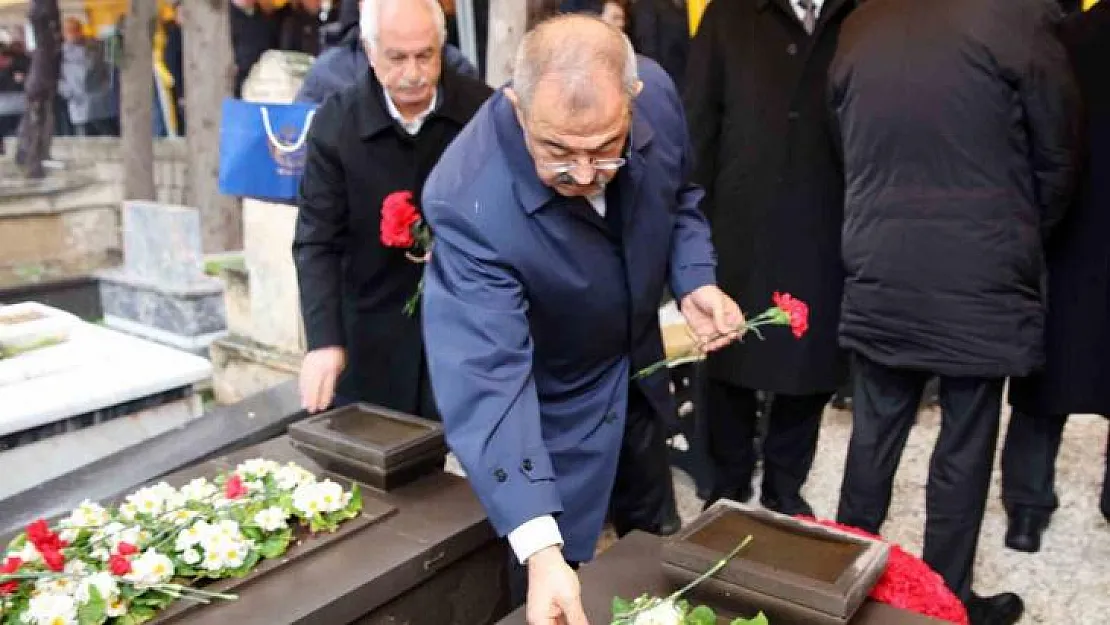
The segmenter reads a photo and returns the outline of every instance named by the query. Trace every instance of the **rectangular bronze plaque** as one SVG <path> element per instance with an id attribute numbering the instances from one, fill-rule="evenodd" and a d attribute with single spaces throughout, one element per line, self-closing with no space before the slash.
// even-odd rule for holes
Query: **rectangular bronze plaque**
<path id="1" fill-rule="evenodd" d="M 889 550 L 886 544 L 790 517 L 724 500 L 715 504 L 679 533 L 663 544 L 664 573 L 678 586 L 692 581 L 726 555 L 747 536 L 752 536 L 753 542 L 701 589 L 712 592 L 718 602 L 731 605 L 740 611 L 763 610 L 772 622 L 847 623 L 858 609 L 884 570 Z"/>
<path id="2" fill-rule="evenodd" d="M 389 490 L 409 482 L 431 471 L 441 469 L 447 452 L 442 426 L 436 422 L 367 404 L 355 404 L 327 412 L 293 424 L 289 429 L 290 442 L 299 450 L 330 470 L 362 480 L 379 489 Z"/>

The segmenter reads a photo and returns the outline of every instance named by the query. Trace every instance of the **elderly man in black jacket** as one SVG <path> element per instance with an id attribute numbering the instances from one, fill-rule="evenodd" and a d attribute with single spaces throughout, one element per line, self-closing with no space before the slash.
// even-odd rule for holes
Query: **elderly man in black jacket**
<path id="1" fill-rule="evenodd" d="M 709 356 L 706 407 L 709 425 L 709 447 L 717 481 L 706 505 L 721 497 L 745 502 L 752 496 L 758 391 L 773 393 L 765 442 L 761 499 L 765 507 L 790 515 L 814 513 L 800 493 L 814 459 L 823 409 L 846 376 L 846 360 L 836 341 L 843 276 L 840 264 L 840 233 L 843 211 L 843 175 L 830 132 L 825 95 L 827 70 L 835 52 L 840 26 L 855 6 L 855 0 L 823 0 L 805 8 L 761 1 L 709 3 L 694 43 L 688 71 L 685 97 L 697 165 L 695 180 L 707 189 L 703 209 L 712 224 L 721 287 L 738 298 L 745 313 L 756 314 L 770 305 L 774 291 L 787 291 L 811 304 L 810 332 L 801 341 L 784 334 L 736 344 Z"/>
<path id="2" fill-rule="evenodd" d="M 967 605 L 971 623 L 1016 623 L 1024 609 L 1019 597 L 1009 593 L 983 599 L 972 593 L 972 571 L 997 442 L 1004 379 L 1032 373 L 1044 361 L 1043 239 L 1063 215 L 1072 196 L 1077 165 L 1078 97 L 1064 50 L 1053 31 L 1060 10 L 1052 0 L 891 0 L 865 3 L 845 22 L 830 76 L 830 98 L 842 139 L 847 187 L 842 252 L 847 275 L 840 328 L 840 343 L 854 353 L 854 421 L 838 515 L 839 521 L 876 533 L 887 515 L 895 473 L 929 375 L 939 375 L 943 421 L 929 469 L 923 558 Z"/>
<path id="3" fill-rule="evenodd" d="M 404 310 L 422 275 L 422 266 L 406 258 L 406 250 L 383 246 L 380 235 L 383 199 L 395 192 L 410 192 L 417 202 L 427 177 L 445 149 L 492 92 L 484 83 L 440 69 L 445 33 L 445 17 L 437 0 L 364 0 L 360 29 L 369 53 L 369 68 L 353 85 L 330 98 L 319 108 L 310 131 L 293 248 L 308 346 L 300 377 L 303 405 L 312 412 L 355 401 L 366 401 L 407 413 L 435 418 L 436 412 L 427 377 L 418 313 L 408 317 Z"/>

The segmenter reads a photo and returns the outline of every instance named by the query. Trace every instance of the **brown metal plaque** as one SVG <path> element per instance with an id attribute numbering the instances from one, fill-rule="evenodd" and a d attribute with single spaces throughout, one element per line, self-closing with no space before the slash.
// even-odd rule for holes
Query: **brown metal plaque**
<path id="1" fill-rule="evenodd" d="M 664 572 L 676 584 L 688 583 L 713 566 L 747 536 L 752 536 L 752 543 L 716 575 L 707 586 L 720 601 L 745 609 L 753 607 L 775 613 L 805 615 L 806 622 L 847 623 L 863 602 L 885 568 L 889 547 L 884 543 L 730 501 L 720 501 L 663 545 Z"/>
<path id="2" fill-rule="evenodd" d="M 447 452 L 442 426 L 436 422 L 367 404 L 355 404 L 314 416 L 289 426 L 289 437 L 297 449 L 331 470 L 362 480 L 379 489 L 390 490 L 441 468 Z"/>

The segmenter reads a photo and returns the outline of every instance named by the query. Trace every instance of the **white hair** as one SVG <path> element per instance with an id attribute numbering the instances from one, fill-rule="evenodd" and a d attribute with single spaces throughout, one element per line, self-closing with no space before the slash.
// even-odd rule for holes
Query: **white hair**
<path id="1" fill-rule="evenodd" d="M 425 6 L 431 13 L 438 32 L 441 46 L 445 42 L 447 34 L 445 14 L 438 0 L 361 0 L 359 22 L 360 36 L 367 46 L 372 49 L 376 47 L 380 31 L 380 22 L 381 14 L 386 5 L 398 2 L 410 3 L 415 2 L 423 2 Z"/>
<path id="2" fill-rule="evenodd" d="M 547 74 L 558 73 L 565 77 L 567 94 L 572 98 L 576 97 L 575 91 L 582 89 L 593 91 L 591 70 L 607 66 L 615 71 L 619 66 L 622 89 L 631 97 L 636 95 L 639 83 L 637 56 L 633 44 L 627 35 L 610 26 L 605 26 L 621 36 L 624 46 L 624 56 L 619 62 L 613 57 L 611 49 L 607 57 L 602 47 L 585 48 L 559 36 L 544 42 L 546 33 L 540 32 L 546 24 L 542 24 L 526 34 L 518 48 L 513 68 L 512 85 L 523 109 L 528 110 L 538 84 Z M 579 19 L 596 19 L 579 14 L 554 17 L 548 23 Z"/>

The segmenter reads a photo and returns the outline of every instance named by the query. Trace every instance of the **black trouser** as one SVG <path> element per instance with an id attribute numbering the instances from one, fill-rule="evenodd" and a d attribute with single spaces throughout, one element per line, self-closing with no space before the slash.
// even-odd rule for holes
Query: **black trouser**
<path id="1" fill-rule="evenodd" d="M 957 596 L 966 602 L 971 596 L 974 559 L 985 509 L 999 427 L 1004 379 L 940 377 L 939 398 L 942 411 L 941 431 L 931 458 L 926 493 L 926 520 L 923 560 L 939 573 Z M 920 400 L 930 373 L 889 368 L 856 354 L 853 363 L 854 389 L 854 418 L 837 521 L 878 534 L 889 510 L 893 482 L 909 433 L 915 422 Z"/>
<path id="2" fill-rule="evenodd" d="M 763 473 L 762 498 L 764 502 L 779 502 L 788 509 L 801 501 L 801 489 L 806 480 L 815 456 L 823 411 L 832 396 L 832 392 L 803 396 L 775 395 L 771 401 L 766 438 L 762 441 Z M 757 458 L 755 443 L 757 437 L 759 400 L 756 391 L 709 379 L 707 384 L 706 415 L 708 422 L 709 452 L 715 471 L 713 494 L 727 496 L 749 492 Z"/>
<path id="3" fill-rule="evenodd" d="M 628 395 L 628 410 L 616 476 L 610 500 L 610 519 L 618 536 L 622 537 L 634 529 L 655 534 L 679 529 L 680 520 L 678 516 L 666 442 L 665 424 L 635 383 L 631 384 Z M 510 550 L 509 574 L 510 596 L 514 609 L 525 602 L 527 591 L 527 572 Z M 578 562 L 571 562 L 571 567 L 578 568 Z"/>
<path id="4" fill-rule="evenodd" d="M 1055 467 L 1067 416 L 1033 416 L 1016 410 L 1012 415 L 1008 428 L 1002 458 L 1002 501 L 1008 513 L 1014 514 L 1018 509 L 1042 515 L 1047 519 L 1059 505 L 1055 490 Z M 1110 460 L 1107 460 L 1100 504 L 1103 514 L 1110 518 Z M 1108 436 L 1107 449 L 1110 455 L 1110 436 Z"/>

